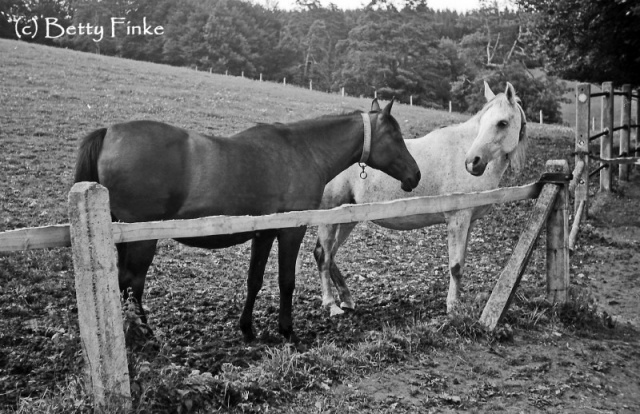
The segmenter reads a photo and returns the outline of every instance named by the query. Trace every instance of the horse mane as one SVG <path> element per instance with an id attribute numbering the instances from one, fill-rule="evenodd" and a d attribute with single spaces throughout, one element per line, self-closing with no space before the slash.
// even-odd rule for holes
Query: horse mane
<path id="1" fill-rule="evenodd" d="M 521 99 L 516 96 L 515 101 L 516 105 L 520 112 L 521 116 L 521 124 L 518 144 L 512 152 L 508 154 L 509 163 L 514 172 L 519 173 L 523 169 L 526 164 L 526 155 L 529 142 L 527 131 L 527 123 L 525 113 L 521 106 Z M 484 105 L 482 109 L 470 119 L 480 119 L 488 110 L 490 108 L 497 104 L 500 105 L 509 104 L 504 93 L 500 93 Z"/>

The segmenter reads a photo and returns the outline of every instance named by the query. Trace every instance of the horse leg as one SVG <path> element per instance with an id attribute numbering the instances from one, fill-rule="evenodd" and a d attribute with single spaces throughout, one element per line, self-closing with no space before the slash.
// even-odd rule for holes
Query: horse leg
<path id="1" fill-rule="evenodd" d="M 336 263 L 335 259 L 338 249 L 342 246 L 357 224 L 358 223 L 349 223 L 345 224 L 340 224 L 338 228 L 336 240 L 331 251 L 331 259 L 330 276 L 337 290 L 341 301 L 340 308 L 342 309 L 355 310 L 355 304 L 352 298 L 348 287 L 343 276 L 340 271 Z"/>
<path id="2" fill-rule="evenodd" d="M 152 262 L 156 250 L 157 240 L 149 240 L 145 241 L 124 243 L 117 244 L 119 284 L 120 290 L 124 292 L 125 300 L 128 296 L 128 288 L 131 288 L 132 294 L 138 305 L 141 319 L 143 323 L 147 324 L 147 318 L 142 306 L 142 298 L 146 276 L 148 270 Z"/>
<path id="3" fill-rule="evenodd" d="M 462 277 L 465 260 L 466 250 L 470 233 L 472 210 L 460 210 L 451 214 L 446 217 L 448 234 L 448 242 L 450 281 L 449 289 L 447 299 L 447 313 L 452 313 L 459 304 L 462 285 Z"/>
<path id="4" fill-rule="evenodd" d="M 278 236 L 279 270 L 280 305 L 279 324 L 279 331 L 284 337 L 292 342 L 297 343 L 298 339 L 293 330 L 292 313 L 292 304 L 293 294 L 295 287 L 295 269 L 298 252 L 306 231 L 306 227 L 300 227 L 291 229 L 281 230 Z"/>
<path id="5" fill-rule="evenodd" d="M 251 255 L 247 283 L 247 295 L 244 308 L 239 322 L 239 326 L 246 342 L 254 341 L 255 337 L 252 327 L 252 314 L 256 298 L 262 286 L 265 268 L 268 260 L 272 245 L 276 235 L 274 232 L 259 232 L 252 240 Z"/>
<path id="6" fill-rule="evenodd" d="M 338 306 L 337 307 L 330 282 L 331 272 L 333 266 L 332 254 L 336 240 L 336 235 L 338 231 L 339 225 L 324 225 L 318 227 L 318 236 L 316 246 L 314 250 L 314 257 L 316 261 L 321 280 L 322 298 L 322 306 L 329 307 L 331 316 L 342 314 L 345 312 Z"/>

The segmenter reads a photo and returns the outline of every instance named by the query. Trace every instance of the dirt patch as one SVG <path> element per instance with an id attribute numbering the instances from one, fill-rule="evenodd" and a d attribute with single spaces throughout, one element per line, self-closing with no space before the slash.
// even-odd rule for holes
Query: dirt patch
<path id="1" fill-rule="evenodd" d="M 640 173 L 635 172 L 630 175 L 630 181 L 621 183 L 613 194 L 599 193 L 590 207 L 589 218 L 579 242 L 583 243 L 584 253 L 592 257 L 579 271 L 576 282 L 580 283 L 583 278 L 584 285 L 589 287 L 600 308 L 621 323 L 629 323 L 638 328 L 640 323 L 640 213 Z"/>

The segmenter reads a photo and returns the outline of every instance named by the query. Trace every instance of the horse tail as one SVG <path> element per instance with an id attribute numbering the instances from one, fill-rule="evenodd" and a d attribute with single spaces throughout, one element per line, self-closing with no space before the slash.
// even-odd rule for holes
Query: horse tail
<path id="1" fill-rule="evenodd" d="M 101 128 L 90 133 L 83 138 L 79 146 L 78 155 L 76 162 L 75 175 L 74 182 L 88 181 L 99 182 L 97 163 L 103 144 L 107 129 L 108 128 Z"/>

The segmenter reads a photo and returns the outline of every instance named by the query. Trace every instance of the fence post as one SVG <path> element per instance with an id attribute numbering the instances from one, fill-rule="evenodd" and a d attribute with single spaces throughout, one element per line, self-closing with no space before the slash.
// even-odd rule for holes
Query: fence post
<path id="1" fill-rule="evenodd" d="M 567 291 L 569 287 L 569 241 L 568 186 L 565 185 L 560 188 L 553 207 L 547 220 L 547 253 L 546 258 L 547 262 L 546 266 L 547 272 L 547 301 L 554 303 L 565 303 L 567 299 Z M 546 163 L 546 173 L 558 173 L 569 174 L 570 170 L 567 160 L 551 160 Z"/>
<path id="2" fill-rule="evenodd" d="M 622 157 L 624 153 L 627 156 L 632 156 L 629 152 L 630 142 L 631 108 L 632 91 L 630 84 L 623 84 L 622 89 L 623 97 L 622 101 L 621 122 L 621 126 L 628 126 L 620 131 L 620 136 L 619 153 Z M 619 181 L 629 181 L 629 164 L 619 164 Z"/>
<path id="3" fill-rule="evenodd" d="M 612 82 L 604 82 L 602 85 L 603 92 L 607 94 L 602 97 L 602 114 L 601 118 L 602 126 L 602 130 L 608 129 L 608 134 L 601 137 L 600 142 L 601 143 L 600 154 L 600 158 L 611 158 L 612 156 L 614 117 L 614 91 Z M 600 191 L 611 192 L 612 165 L 609 165 L 600 171 Z"/>
<path id="4" fill-rule="evenodd" d="M 91 390 L 97 412 L 104 410 L 109 412 L 119 408 L 131 409 L 131 395 L 118 283 L 115 247 L 113 242 L 108 192 L 106 188 L 96 183 L 82 182 L 74 185 L 69 194 L 69 216 L 80 332 L 87 371 L 87 389 Z"/>
<path id="5" fill-rule="evenodd" d="M 313 90 L 312 84 L 312 80 L 310 80 L 309 83 L 309 90 Z"/>
<path id="6" fill-rule="evenodd" d="M 543 124 L 543 112 L 541 109 L 539 112 L 539 123 L 542 124 Z"/>
<path id="7" fill-rule="evenodd" d="M 636 103 L 636 111 L 635 126 L 636 126 L 633 130 L 632 138 L 633 152 L 633 156 L 636 157 L 637 155 L 640 138 L 640 89 L 637 89 L 636 92 L 637 96 Z M 634 169 L 638 167 L 636 165 Z"/>
<path id="8" fill-rule="evenodd" d="M 576 213 L 581 201 L 584 201 L 583 217 L 587 217 L 588 209 L 589 164 L 589 135 L 590 105 L 591 85 L 587 83 L 581 83 L 576 86 L 577 106 L 576 112 L 575 165 L 581 161 L 585 164 L 580 177 L 575 177 L 576 181 L 575 194 L 574 192 L 575 200 L 574 210 Z"/>
<path id="9" fill-rule="evenodd" d="M 341 89 L 341 94 L 343 98 L 345 95 L 345 89 L 343 86 Z"/>

